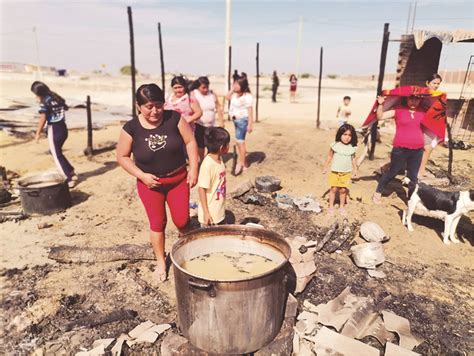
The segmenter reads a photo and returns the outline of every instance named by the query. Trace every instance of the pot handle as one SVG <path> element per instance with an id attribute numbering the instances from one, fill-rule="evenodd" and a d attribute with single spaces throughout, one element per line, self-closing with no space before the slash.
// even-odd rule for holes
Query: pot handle
<path id="1" fill-rule="evenodd" d="M 28 191 L 26 192 L 28 196 L 33 197 L 39 197 L 40 193 L 40 191 L 38 190 L 30 190 L 32 191 Z"/>
<path id="2" fill-rule="evenodd" d="M 188 284 L 191 290 L 193 290 L 193 288 L 208 291 L 209 296 L 212 298 L 216 297 L 216 292 L 213 284 L 209 282 L 210 283 L 203 282 L 199 282 L 191 278 L 191 279 L 188 280 Z"/>

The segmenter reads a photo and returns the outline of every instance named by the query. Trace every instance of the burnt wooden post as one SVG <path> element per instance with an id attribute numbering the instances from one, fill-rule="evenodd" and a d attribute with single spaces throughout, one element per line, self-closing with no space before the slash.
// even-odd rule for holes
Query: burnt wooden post
<path id="1" fill-rule="evenodd" d="M 452 133 L 451 126 L 448 122 L 447 124 L 447 128 L 448 140 L 448 151 L 449 149 L 448 158 L 448 178 L 451 184 L 452 183 L 453 183 L 452 169 L 453 161 L 453 146 Z"/>
<path id="2" fill-rule="evenodd" d="M 257 43 L 256 46 L 256 100 L 255 121 L 258 122 L 258 117 L 259 110 L 258 112 L 259 106 L 259 76 L 260 78 L 259 71 L 259 43 Z"/>
<path id="3" fill-rule="evenodd" d="M 235 177 L 235 173 L 237 162 L 237 155 L 236 146 L 234 143 L 233 147 L 232 162 L 232 166 L 231 171 L 233 176 L 234 175 Z"/>
<path id="4" fill-rule="evenodd" d="M 162 89 L 164 96 L 165 94 L 165 76 L 164 61 L 164 57 L 162 41 L 161 26 L 160 22 L 159 24 L 158 22 L 158 26 L 159 46 L 160 53 L 161 71 Z"/>
<path id="5" fill-rule="evenodd" d="M 132 117 L 134 118 L 136 117 L 135 94 L 136 89 L 135 72 L 135 63 L 134 40 L 133 23 L 132 14 L 132 10 L 130 6 L 127 7 L 129 27 L 130 43 L 131 66 L 132 91 Z"/>
<path id="6" fill-rule="evenodd" d="M 321 47 L 320 52 L 320 67 L 319 71 L 318 90 L 318 100 L 317 119 L 316 126 L 319 130 L 320 126 L 320 114 L 321 90 L 322 79 L 323 63 L 323 47 Z"/>
<path id="7" fill-rule="evenodd" d="M 86 100 L 87 120 L 87 146 L 84 152 L 89 158 L 93 155 L 93 131 L 92 124 L 91 105 L 90 96 L 88 95 Z"/>
<path id="8" fill-rule="evenodd" d="M 380 65 L 379 71 L 377 91 L 377 95 L 380 95 L 382 91 L 384 76 L 385 67 L 389 38 L 390 33 L 389 30 L 389 23 L 384 23 L 384 29 L 383 38 L 381 50 Z M 378 132 L 378 119 L 372 125 L 370 129 L 371 131 L 370 138 L 371 138 L 369 154 L 369 159 L 373 161 Z"/>
<path id="9" fill-rule="evenodd" d="M 232 72 L 231 74 L 232 62 L 232 46 L 229 46 L 228 51 L 228 58 L 229 56 L 228 65 L 228 69 L 227 88 L 228 92 L 230 91 L 232 83 L 231 82 L 231 78 Z M 228 121 L 231 121 L 230 113 L 228 113 Z M 228 100 L 228 106 L 227 104 L 228 110 L 230 107 L 230 100 Z M 225 100 L 227 93 L 225 93 L 224 98 L 224 103 L 225 101 Z"/>

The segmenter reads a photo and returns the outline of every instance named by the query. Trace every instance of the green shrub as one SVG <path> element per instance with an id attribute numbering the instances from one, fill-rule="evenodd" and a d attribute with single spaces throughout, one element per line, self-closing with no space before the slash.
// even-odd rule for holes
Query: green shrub
<path id="1" fill-rule="evenodd" d="M 301 73 L 301 78 L 305 78 L 304 79 L 306 78 L 310 78 L 311 75 L 308 73 L 303 73 L 302 75 Z"/>
<path id="2" fill-rule="evenodd" d="M 120 73 L 124 75 L 131 75 L 132 69 L 131 71 L 131 67 L 130 65 L 126 65 L 120 68 Z M 135 67 L 135 72 L 136 76 L 138 73 L 138 71 Z"/>
<path id="3" fill-rule="evenodd" d="M 338 76 L 339 75 L 333 74 L 329 74 L 326 76 L 330 79 L 336 79 Z"/>

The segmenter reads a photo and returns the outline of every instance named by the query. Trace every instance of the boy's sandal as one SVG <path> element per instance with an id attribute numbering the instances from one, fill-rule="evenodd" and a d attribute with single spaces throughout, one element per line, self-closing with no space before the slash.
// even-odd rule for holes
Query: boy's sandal
<path id="1" fill-rule="evenodd" d="M 341 216 L 347 216 L 347 210 L 346 212 L 345 208 L 339 208 L 339 212 Z"/>

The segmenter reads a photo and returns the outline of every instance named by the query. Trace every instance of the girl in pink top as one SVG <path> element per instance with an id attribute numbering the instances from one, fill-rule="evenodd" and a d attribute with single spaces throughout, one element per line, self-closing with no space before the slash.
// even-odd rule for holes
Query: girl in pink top
<path id="1" fill-rule="evenodd" d="M 421 98 L 417 96 L 411 96 L 406 99 L 406 104 L 397 108 L 391 113 L 395 115 L 396 131 L 391 156 L 390 169 L 381 176 L 376 191 L 373 196 L 374 203 L 379 204 L 381 200 L 381 195 L 383 190 L 387 183 L 406 167 L 407 171 L 407 176 L 412 182 L 416 183 L 419 170 L 423 154 L 424 144 L 424 140 L 421 122 L 425 114 L 420 107 Z M 383 105 L 386 97 L 378 96 L 377 120 L 380 120 L 383 116 Z"/>
<path id="2" fill-rule="evenodd" d="M 188 122 L 194 131 L 195 126 L 195 122 L 202 116 L 202 111 L 196 99 L 187 93 L 187 82 L 185 78 L 181 76 L 177 76 L 172 79 L 171 84 L 173 92 L 167 99 L 164 105 L 164 110 L 172 110 L 180 113 L 183 118 Z"/>

